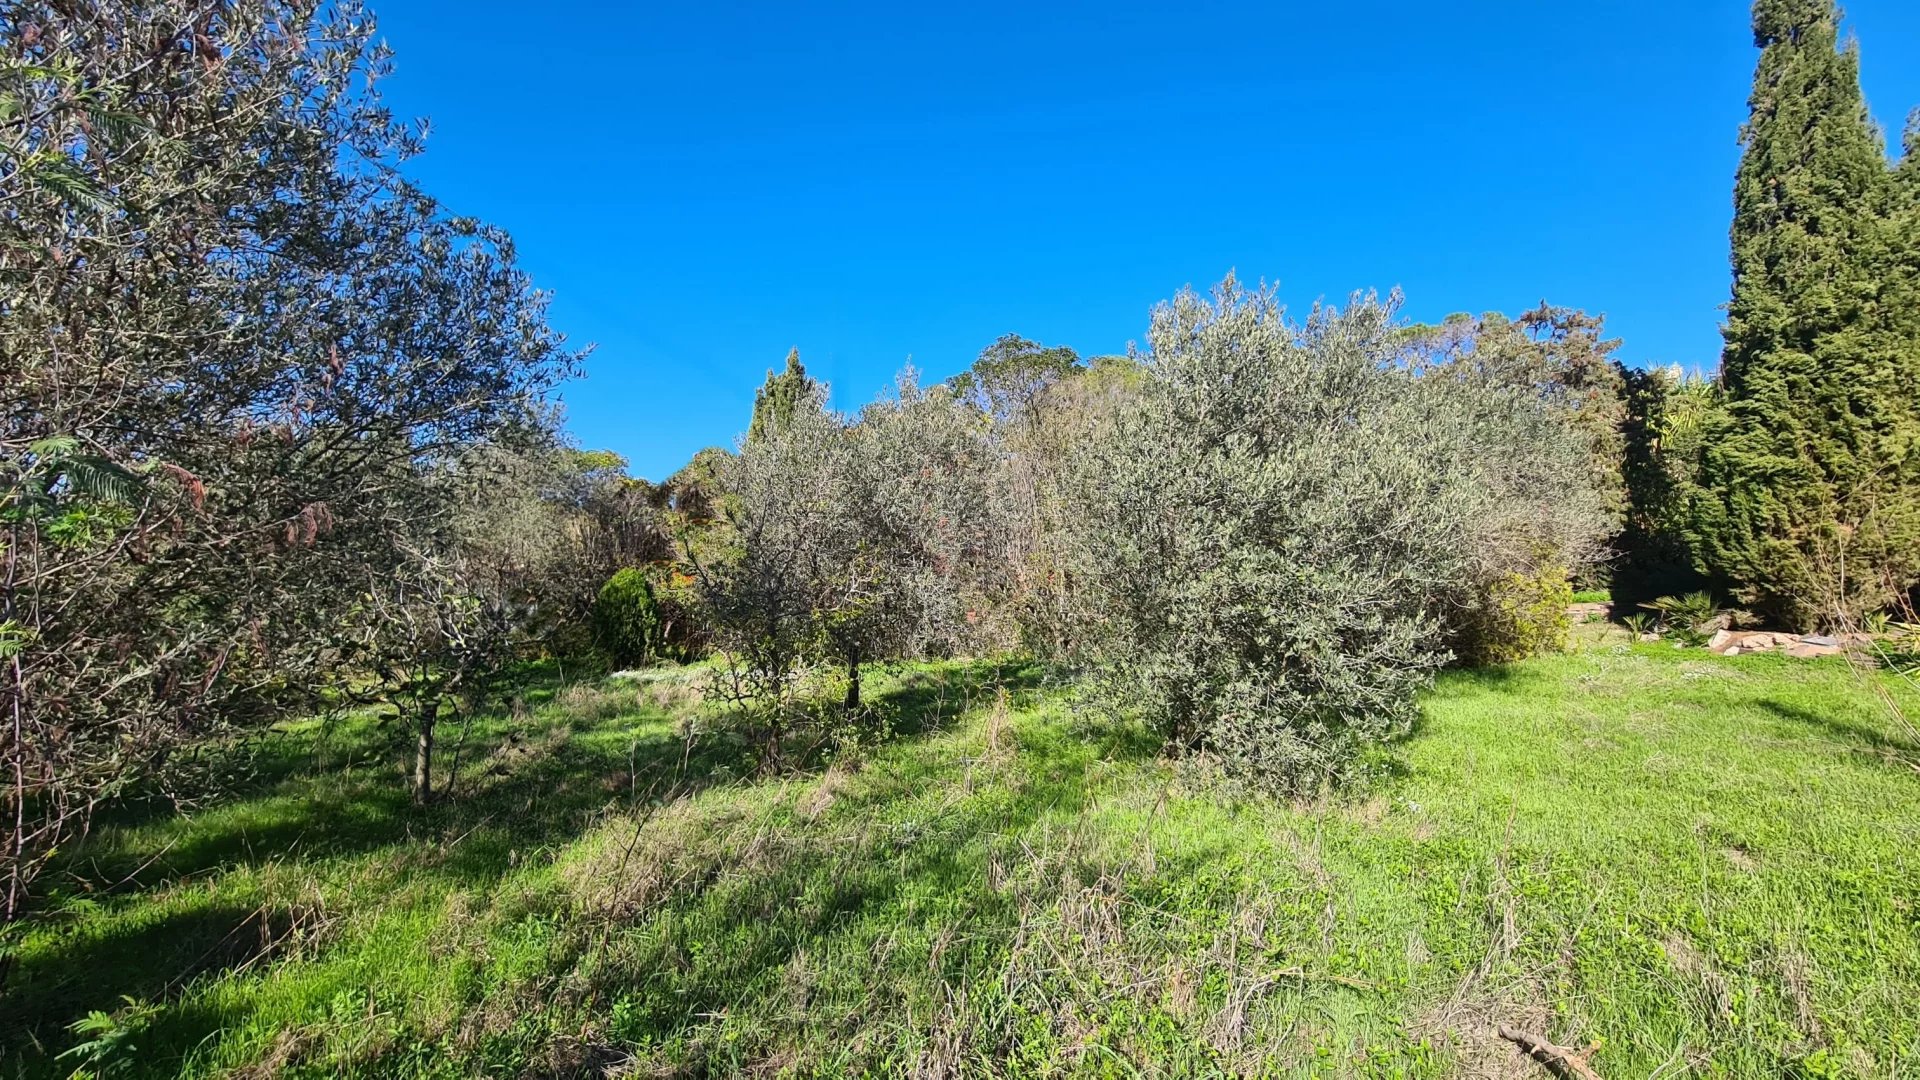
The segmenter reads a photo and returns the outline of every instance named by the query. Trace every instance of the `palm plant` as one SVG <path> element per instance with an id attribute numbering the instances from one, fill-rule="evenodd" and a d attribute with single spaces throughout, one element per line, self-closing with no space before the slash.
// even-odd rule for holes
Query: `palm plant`
<path id="1" fill-rule="evenodd" d="M 1678 596 L 1661 597 L 1642 606 L 1657 614 L 1661 634 L 1682 644 L 1697 646 L 1705 644 L 1718 627 L 1722 614 L 1709 592 L 1697 591 Z"/>

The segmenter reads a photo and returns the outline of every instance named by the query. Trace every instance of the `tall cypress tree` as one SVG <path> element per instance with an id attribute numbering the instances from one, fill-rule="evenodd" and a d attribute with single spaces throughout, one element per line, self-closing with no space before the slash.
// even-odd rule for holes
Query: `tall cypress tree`
<path id="1" fill-rule="evenodd" d="M 790 420 L 800 402 L 814 391 L 816 385 L 802 366 L 797 348 L 790 349 L 783 372 L 777 373 L 770 370 L 765 383 L 756 393 L 755 405 L 748 432 L 748 441 L 756 441 L 769 435 L 779 426 Z"/>
<path id="2" fill-rule="evenodd" d="M 1897 232 L 1887 212 L 1897 185 L 1862 97 L 1856 49 L 1837 45 L 1839 14 L 1830 0 L 1756 0 L 1753 22 L 1759 59 L 1736 183 L 1731 237 L 1734 278 L 1722 366 L 1726 406 L 1704 455 L 1695 547 L 1705 566 L 1741 603 L 1793 625 L 1836 624 L 1885 605 L 1913 586 L 1920 559 L 1920 484 L 1912 340 L 1900 332 Z"/>
<path id="3" fill-rule="evenodd" d="M 1898 475 L 1903 486 L 1898 493 L 1907 511 L 1905 561 L 1896 565 L 1894 588 L 1905 585 L 1905 596 L 1896 596 L 1895 603 L 1909 620 L 1920 617 L 1920 108 L 1908 117 L 1901 159 L 1890 189 L 1891 244 L 1895 276 L 1893 289 L 1885 308 L 1890 316 L 1895 367 L 1891 382 L 1898 401 L 1904 405 L 1897 436 L 1887 440 L 1905 455 Z"/>

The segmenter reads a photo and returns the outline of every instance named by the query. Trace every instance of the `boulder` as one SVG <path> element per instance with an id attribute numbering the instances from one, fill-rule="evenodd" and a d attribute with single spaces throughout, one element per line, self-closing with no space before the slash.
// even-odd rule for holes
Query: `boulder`
<path id="1" fill-rule="evenodd" d="M 1715 653 L 1725 654 L 1734 648 L 1739 636 L 1727 629 L 1720 629 L 1715 632 L 1707 643 L 1708 650 Z"/>
<path id="2" fill-rule="evenodd" d="M 1836 644 L 1823 644 L 1803 637 L 1799 643 L 1792 646 L 1785 651 L 1788 656 L 1800 659 L 1807 659 L 1840 654 L 1843 650 Z"/>

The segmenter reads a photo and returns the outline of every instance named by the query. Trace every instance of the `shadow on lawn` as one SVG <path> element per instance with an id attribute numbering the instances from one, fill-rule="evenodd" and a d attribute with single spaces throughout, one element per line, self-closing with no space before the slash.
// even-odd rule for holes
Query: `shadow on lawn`
<path id="1" fill-rule="evenodd" d="M 949 758 L 892 762 L 879 782 L 851 790 L 806 824 L 756 837 L 729 861 L 694 875 L 644 909 L 613 908 L 601 929 L 616 942 L 591 965 L 590 1007 L 622 1018 L 610 1033 L 623 1042 L 664 1049 L 661 1059 L 636 1063 L 638 1070 L 677 1075 L 721 1075 L 745 1072 L 780 1058 L 781 1042 L 804 1028 L 855 1027 L 824 1039 L 857 1038 L 859 1017 L 913 1014 L 935 986 L 991 985 L 1001 976 L 1014 941 L 1040 913 L 1033 893 L 1112 887 L 1101 852 L 1029 848 L 1021 838 L 1049 814 L 1071 819 L 1101 800 L 1087 769 L 1098 760 L 1131 761 L 1154 757 L 1159 743 L 1121 730 L 1096 743 L 1055 725 L 1023 730 L 998 763 L 981 758 L 980 769 L 1014 769 L 1014 776 L 976 786 Z M 763 988 L 775 1014 L 735 1035 L 715 1038 L 713 1026 L 746 1004 L 743 988 Z"/>
<path id="2" fill-rule="evenodd" d="M 1758 705 L 1773 715 L 1818 729 L 1876 759 L 1895 762 L 1912 767 L 1920 755 L 1920 747 L 1903 738 L 1896 737 L 1868 724 L 1851 711 L 1843 715 L 1814 710 L 1769 698 L 1758 700 Z"/>
<path id="3" fill-rule="evenodd" d="M 0 1044 L 60 1049 L 73 1041 L 66 1026 L 92 1009 L 113 1010 L 125 995 L 148 1001 L 169 998 L 192 978 L 266 964 L 290 947 L 324 948 L 327 914 L 284 906 L 279 898 L 257 905 L 185 893 L 170 905 L 157 894 L 238 868 L 299 867 L 392 852 L 392 864 L 374 871 L 398 882 L 432 878 L 448 886 L 485 892 L 513 871 L 523 852 L 568 843 L 608 812 L 689 795 L 716 784 L 736 782 L 753 769 L 753 747 L 725 733 L 688 743 L 654 715 L 622 738 L 591 737 L 634 722 L 630 713 L 602 722 L 550 715 L 514 731 L 496 717 L 472 755 L 455 798 L 414 807 L 403 777 L 404 752 L 389 733 L 363 723 L 359 743 L 323 756 L 288 741 L 252 782 L 222 800 L 162 851 L 78 852 L 59 868 L 58 882 L 70 893 L 95 891 L 101 898 L 65 916 L 55 911 L 43 924 L 59 944 L 22 959 L 0 990 Z M 886 673 L 869 702 L 892 717 L 895 734 L 909 740 L 935 734 L 1003 688 L 1018 694 L 1041 685 L 1037 667 L 985 663 Z M 182 1053 L 235 1017 L 196 1022 L 171 1010 L 155 1037 Z M 117 824 L 126 829 L 155 817 L 155 806 L 124 809 Z M 333 771 L 349 760 L 356 762 L 351 781 Z M 787 774 L 816 772 L 815 761 Z M 157 903 L 171 908 L 155 918 L 149 914 Z"/>

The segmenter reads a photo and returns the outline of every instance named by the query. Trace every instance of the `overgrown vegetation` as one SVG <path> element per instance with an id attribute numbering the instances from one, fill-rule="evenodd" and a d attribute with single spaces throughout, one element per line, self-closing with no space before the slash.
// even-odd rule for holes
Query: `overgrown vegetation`
<path id="1" fill-rule="evenodd" d="M 1556 305 L 1413 326 L 1372 293 L 1292 319 L 1269 288 L 1184 289 L 1151 313 L 1143 349 L 1098 358 L 1004 334 L 954 377 L 840 412 L 793 351 L 758 391 L 744 434 L 652 484 L 618 455 L 571 446 L 554 394 L 578 367 L 502 232 L 444 209 L 405 176 L 421 131 L 393 120 L 376 92 L 390 62 L 358 0 L 29 0 L 0 10 L 0 995 L 5 1070 L 29 1075 L 960 1075 L 1481 1074 L 1517 1053 L 1489 1033 L 1510 1021 L 1619 1075 L 1898 1075 L 1920 1055 L 1915 672 L 1920 670 L 1920 127 L 1890 164 L 1828 0 L 1756 0 L 1758 68 L 1735 197 L 1733 301 L 1717 376 L 1624 366 L 1600 316 Z"/>
<path id="2" fill-rule="evenodd" d="M 336 682 L 364 643 L 473 610 L 470 591 L 445 577 L 460 490 L 494 451 L 520 452 L 551 440 L 541 400 L 573 367 L 503 234 L 442 210 L 398 170 L 420 141 L 364 89 L 389 63 L 357 3 L 262 0 L 241 5 L 16 3 L 0 15 L 0 174 L 5 183 L 0 241 L 0 625 L 5 625 L 3 845 L 1 919 L 23 914 L 36 868 L 104 802 L 167 777 L 174 751 L 197 740 L 318 704 L 309 690 Z"/>
<path id="3" fill-rule="evenodd" d="M 1601 1075 L 1636 1076 L 1682 1067 L 1730 1076 L 1897 1075 L 1920 1038 L 1910 1003 L 1920 984 L 1920 938 L 1909 915 L 1920 804 L 1910 746 L 1846 665 L 1763 656 L 1708 662 L 1659 644 L 1628 648 L 1613 633 L 1576 654 L 1441 676 L 1401 775 L 1353 799 L 1235 802 L 1186 782 L 1146 738 L 1085 719 L 1029 668 L 955 664 L 888 668 L 869 689 L 903 736 L 855 762 L 754 779 L 750 745 L 724 733 L 687 739 L 698 670 L 528 692 L 526 717 L 483 716 L 457 801 L 416 812 L 394 782 L 408 752 L 368 718 L 288 729 L 249 751 L 258 785 L 231 803 L 184 820 L 153 806 L 124 813 L 69 861 L 117 887 L 62 894 L 56 914 L 17 942 L 16 1001 L 0 1039 L 30 1075 L 65 1073 L 53 1056 L 96 1036 L 66 1029 L 95 1009 L 119 1019 L 127 1076 L 545 1073 L 912 1075 L 1321 1073 L 1434 1077 L 1526 1066 L 1490 1029 L 1504 1021 L 1575 1046 L 1597 1041 Z"/>
<path id="4" fill-rule="evenodd" d="M 596 599 L 593 614 L 598 643 L 613 664 L 623 667 L 643 666 L 661 658 L 664 627 L 659 603 L 647 575 L 638 568 L 626 567 L 617 571 L 601 589 Z"/>

